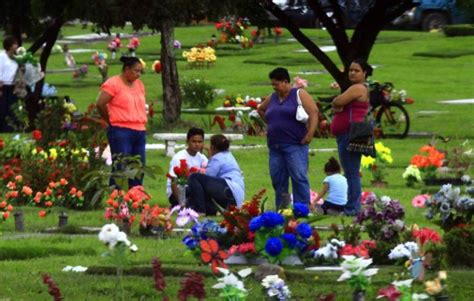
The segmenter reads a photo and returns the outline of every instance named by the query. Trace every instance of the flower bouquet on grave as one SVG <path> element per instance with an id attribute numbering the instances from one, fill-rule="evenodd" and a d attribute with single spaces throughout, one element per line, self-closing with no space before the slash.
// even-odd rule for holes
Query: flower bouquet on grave
<path id="1" fill-rule="evenodd" d="M 219 295 L 223 300 L 236 301 L 241 300 L 245 300 L 248 294 L 248 292 L 245 288 L 243 281 L 243 279 L 252 273 L 252 269 L 248 268 L 241 270 L 236 275 L 227 269 L 217 267 L 219 272 L 225 276 L 217 279 L 218 283 L 212 286 L 212 288 L 221 290 L 221 293 Z"/>
<path id="2" fill-rule="evenodd" d="M 426 300 L 430 298 L 427 294 L 419 294 L 414 292 L 412 287 L 413 279 L 408 279 L 406 280 L 401 280 L 393 281 L 389 286 L 379 289 L 377 296 L 377 299 L 386 299 L 390 301 L 417 301 Z"/>
<path id="3" fill-rule="evenodd" d="M 136 50 L 140 45 L 140 41 L 138 37 L 132 37 L 129 42 L 129 43 L 127 47 L 129 51 L 129 54 L 134 57 L 136 54 Z"/>
<path id="4" fill-rule="evenodd" d="M 370 171 L 372 175 L 372 184 L 376 186 L 384 185 L 380 187 L 386 186 L 386 182 L 383 181 L 385 176 L 385 170 L 388 165 L 393 163 L 393 159 L 391 153 L 391 149 L 385 146 L 380 141 L 375 144 L 376 153 L 376 157 L 367 156 L 363 155 L 361 161 L 361 166 L 366 169 Z"/>
<path id="5" fill-rule="evenodd" d="M 344 260 L 341 264 L 341 267 L 343 272 L 337 281 L 347 281 L 354 290 L 353 300 L 364 300 L 364 296 L 366 291 L 370 289 L 371 277 L 375 275 L 379 269 L 375 268 L 368 269 L 368 266 L 372 264 L 372 258 L 366 259 L 362 258 L 353 256 L 343 256 Z"/>
<path id="6" fill-rule="evenodd" d="M 106 62 L 107 56 L 107 54 L 103 52 L 97 52 L 92 55 L 92 59 L 97 67 L 98 67 L 99 73 L 101 74 L 103 84 L 108 78 L 108 66 Z"/>
<path id="7" fill-rule="evenodd" d="M 437 169 L 442 166 L 445 158 L 445 154 L 439 151 L 434 147 L 430 145 L 425 145 L 419 149 L 421 154 L 414 155 L 411 159 L 410 163 L 415 166 L 420 170 L 422 177 L 425 182 L 435 179 L 437 174 Z"/>
<path id="8" fill-rule="evenodd" d="M 193 167 L 189 168 L 186 159 L 181 159 L 179 165 L 173 167 L 173 174 L 167 173 L 167 177 L 174 183 L 178 186 L 179 193 L 178 198 L 178 202 L 180 206 L 186 206 L 186 188 L 188 180 L 190 174 L 195 172 L 199 172 L 199 168 Z"/>
<path id="9" fill-rule="evenodd" d="M 110 194 L 106 202 L 108 206 L 105 209 L 104 217 L 109 220 L 115 220 L 125 222 L 128 220 L 129 225 L 132 225 L 136 219 L 136 214 L 140 214 L 144 210 L 148 210 L 150 206 L 147 201 L 151 200 L 151 196 L 145 192 L 143 186 L 134 186 L 126 192 L 122 190 L 113 190 Z"/>
<path id="10" fill-rule="evenodd" d="M 435 299 L 433 300 L 440 301 L 448 301 L 449 299 L 447 289 L 446 278 L 447 280 L 447 275 L 446 271 L 439 271 L 438 275 L 435 279 L 427 281 L 424 283 L 425 287 L 425 292 L 427 293 Z"/>
<path id="11" fill-rule="evenodd" d="M 291 299 L 291 292 L 287 285 L 286 285 L 284 280 L 277 275 L 269 275 L 262 279 L 261 284 L 266 291 L 266 293 L 270 300 L 286 301 Z"/>
<path id="12" fill-rule="evenodd" d="M 170 212 L 169 208 L 162 208 L 157 205 L 152 206 L 154 207 L 144 207 L 140 214 L 141 216 L 139 225 L 140 233 L 143 235 L 153 235 L 160 234 L 158 235 L 168 234 L 172 231 L 173 225 L 170 219 Z"/>
<path id="13" fill-rule="evenodd" d="M 211 47 L 204 47 L 199 45 L 190 49 L 190 51 L 183 51 L 182 56 L 187 60 L 188 64 L 191 68 L 208 67 L 212 66 L 216 62 L 217 58 L 215 52 L 215 50 Z"/>
<path id="14" fill-rule="evenodd" d="M 467 186 L 465 189 L 465 194 L 461 194 L 461 188 L 452 186 L 450 183 L 442 186 L 440 190 L 425 201 L 425 206 L 428 210 L 426 213 L 426 218 L 431 219 L 438 217 L 441 219 L 436 221 L 445 231 L 448 231 L 454 227 L 463 224 L 470 224 L 474 213 L 474 190 L 473 186 Z"/>

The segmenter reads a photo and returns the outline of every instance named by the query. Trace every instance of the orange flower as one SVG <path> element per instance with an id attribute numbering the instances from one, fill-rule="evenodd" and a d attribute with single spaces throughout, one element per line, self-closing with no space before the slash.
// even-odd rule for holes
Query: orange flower
<path id="1" fill-rule="evenodd" d="M 22 191 L 24 194 L 28 196 L 32 195 L 32 191 L 33 192 L 31 188 L 27 186 L 23 186 Z"/>
<path id="2" fill-rule="evenodd" d="M 6 209 L 8 209 L 6 210 L 10 212 L 13 211 L 13 209 L 14 209 L 12 205 L 8 205 Z"/>
<path id="3" fill-rule="evenodd" d="M 40 215 L 38 216 L 42 218 L 45 217 L 47 213 L 45 212 L 47 211 L 42 210 L 40 211 L 39 211 L 38 215 Z"/>
<path id="4" fill-rule="evenodd" d="M 108 199 L 106 202 L 108 205 L 113 206 L 114 200 L 112 199 Z"/>
<path id="5" fill-rule="evenodd" d="M 64 186 L 68 184 L 68 181 L 66 179 L 62 178 L 61 178 L 59 182 L 60 184 L 60 185 Z"/>
<path id="6" fill-rule="evenodd" d="M 10 213 L 8 212 L 4 212 L 3 215 L 3 219 L 7 219 L 8 218 Z"/>
<path id="7" fill-rule="evenodd" d="M 7 203 L 8 202 L 4 201 L 0 203 L 0 209 L 3 208 L 7 206 Z"/>
<path id="8" fill-rule="evenodd" d="M 16 183 L 11 181 L 10 180 L 7 184 L 7 188 L 11 190 L 17 189 L 16 188 Z"/>
<path id="9" fill-rule="evenodd" d="M 201 240 L 200 242 L 201 254 L 201 258 L 202 262 L 207 264 L 211 262 L 211 268 L 214 273 L 217 274 L 219 273 L 218 267 L 227 268 L 227 266 L 223 261 L 228 258 L 228 254 L 224 251 L 219 249 L 219 245 L 217 241 L 213 239 L 209 239 L 207 240 Z"/>
<path id="10" fill-rule="evenodd" d="M 78 190 L 76 194 L 76 195 L 77 198 L 81 198 L 83 194 L 83 192 L 79 190 Z"/>
<path id="11" fill-rule="evenodd" d="M 11 190 L 10 195 L 12 198 L 17 198 L 18 196 L 18 191 L 12 191 Z"/>
<path id="12" fill-rule="evenodd" d="M 115 201 L 113 201 L 112 205 L 114 208 L 118 208 L 119 207 L 119 203 Z"/>
<path id="13" fill-rule="evenodd" d="M 34 202 L 36 203 L 40 203 L 42 197 L 42 193 L 41 192 L 37 192 L 34 198 Z"/>
<path id="14" fill-rule="evenodd" d="M 133 202 L 132 205 L 133 210 L 134 209 L 138 209 L 139 205 L 139 202 Z"/>
<path id="15" fill-rule="evenodd" d="M 50 201 L 46 201 L 44 205 L 47 207 L 50 207 L 54 204 Z"/>
<path id="16" fill-rule="evenodd" d="M 15 178 L 15 181 L 18 182 L 22 182 L 23 178 L 21 175 L 17 175 Z"/>
<path id="17" fill-rule="evenodd" d="M 48 187 L 44 193 L 45 196 L 51 196 L 52 194 L 52 190 L 49 188 Z"/>
<path id="18" fill-rule="evenodd" d="M 49 185 L 50 188 L 55 188 L 56 187 L 56 183 L 54 182 L 50 182 Z"/>
<path id="19" fill-rule="evenodd" d="M 69 194 L 74 196 L 76 194 L 77 190 L 77 188 L 73 187 L 72 187 L 69 192 Z"/>

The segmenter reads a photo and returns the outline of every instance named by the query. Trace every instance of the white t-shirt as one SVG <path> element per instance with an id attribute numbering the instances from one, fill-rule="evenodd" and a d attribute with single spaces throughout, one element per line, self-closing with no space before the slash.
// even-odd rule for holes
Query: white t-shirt
<path id="1" fill-rule="evenodd" d="M 326 177 L 323 181 L 323 183 L 327 183 L 329 187 L 327 196 L 326 201 L 330 202 L 330 203 L 343 206 L 347 204 L 348 192 L 348 186 L 347 179 L 341 174 L 337 173 Z"/>
<path id="2" fill-rule="evenodd" d="M 3 82 L 4 85 L 12 85 L 14 80 L 15 75 L 18 68 L 18 66 L 17 62 L 9 57 L 5 51 L 1 51 L 0 54 L 0 82 Z"/>
<path id="3" fill-rule="evenodd" d="M 200 168 L 206 168 L 208 161 L 207 157 L 199 152 L 192 156 L 188 153 L 185 148 L 174 155 L 170 162 L 169 171 L 168 171 L 171 176 L 177 176 L 174 172 L 174 167 L 180 165 L 180 160 L 185 159 L 189 168 L 193 167 Z M 171 179 L 167 178 L 167 196 L 170 197 L 172 193 L 171 184 Z"/>

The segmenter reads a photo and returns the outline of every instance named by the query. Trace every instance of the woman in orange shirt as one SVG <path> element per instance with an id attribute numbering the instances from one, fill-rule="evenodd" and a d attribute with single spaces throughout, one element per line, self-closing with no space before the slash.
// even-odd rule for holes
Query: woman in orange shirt
<path id="1" fill-rule="evenodd" d="M 110 78 L 101 86 L 101 90 L 97 102 L 97 107 L 100 114 L 104 120 L 108 123 L 107 134 L 114 162 L 118 155 L 131 156 L 139 155 L 144 166 L 145 162 L 145 151 L 146 137 L 145 126 L 147 122 L 145 94 L 144 86 L 142 82 L 139 78 L 143 70 L 143 67 L 138 58 L 122 56 L 120 60 L 123 64 L 122 73 Z M 129 188 L 138 185 L 142 185 L 143 179 L 143 175 L 139 178 L 129 179 Z M 117 186 L 112 177 L 109 184 Z"/>

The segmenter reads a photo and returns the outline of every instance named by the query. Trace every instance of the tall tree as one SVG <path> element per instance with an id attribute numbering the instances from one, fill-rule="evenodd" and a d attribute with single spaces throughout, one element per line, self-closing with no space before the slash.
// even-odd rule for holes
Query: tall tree
<path id="1" fill-rule="evenodd" d="M 356 25 L 351 38 L 347 35 L 346 18 L 351 8 L 342 6 L 346 1 L 330 0 L 307 0 L 307 4 L 314 12 L 319 21 L 327 30 L 331 36 L 337 49 L 338 55 L 345 68 L 341 71 L 337 66 L 312 40 L 308 38 L 280 8 L 280 7 L 270 0 L 257 0 L 261 6 L 269 11 L 278 18 L 282 25 L 288 29 L 291 33 L 326 69 L 339 84 L 344 91 L 350 84 L 348 78 L 347 71 L 350 64 L 353 59 L 358 58 L 368 59 L 373 46 L 381 29 L 405 11 L 416 6 L 415 1 L 409 0 L 378 0 L 366 1 L 366 6 L 357 20 L 353 20 Z"/>

